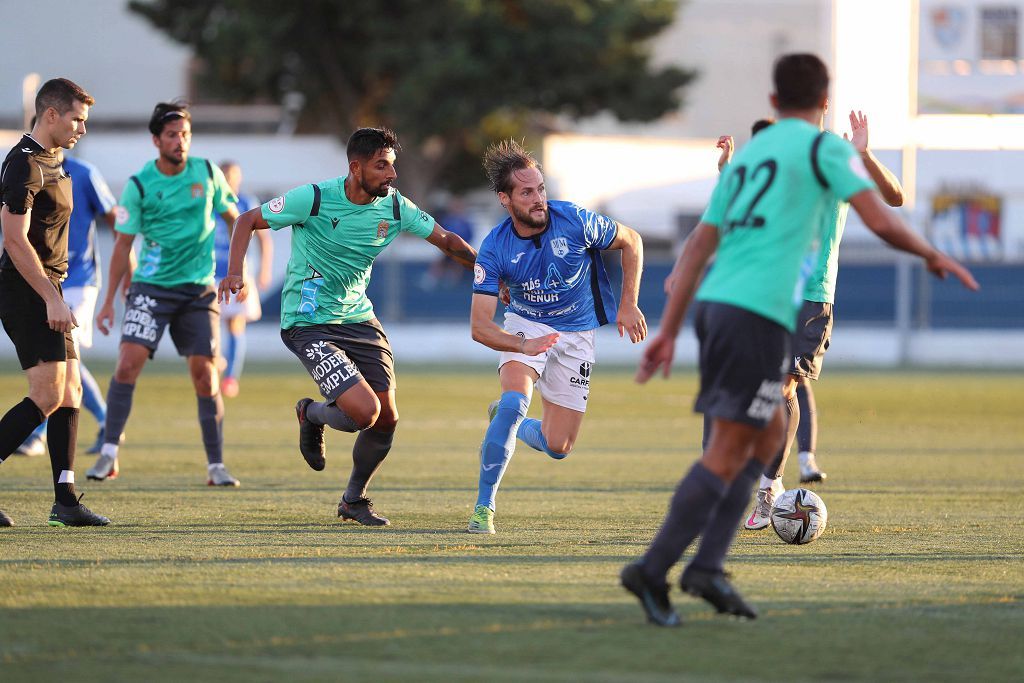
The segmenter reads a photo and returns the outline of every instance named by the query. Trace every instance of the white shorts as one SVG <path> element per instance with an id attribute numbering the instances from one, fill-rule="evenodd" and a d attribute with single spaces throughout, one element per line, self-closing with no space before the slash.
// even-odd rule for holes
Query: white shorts
<path id="1" fill-rule="evenodd" d="M 539 374 L 535 387 L 548 402 L 582 413 L 586 411 L 592 367 L 595 361 L 594 348 L 595 331 L 558 331 L 549 326 L 529 320 L 507 311 L 504 315 L 504 331 L 526 338 L 534 338 L 557 332 L 561 335 L 556 345 L 546 352 L 533 356 L 512 352 L 502 352 L 499 359 L 499 368 L 509 361 L 515 361 L 527 365 Z"/>
<path id="2" fill-rule="evenodd" d="M 77 327 L 72 330 L 73 339 L 80 347 L 91 348 L 93 344 L 93 326 L 95 311 L 95 306 L 98 296 L 99 288 L 95 286 L 81 286 L 77 287 L 62 288 L 64 300 L 73 313 L 78 323 Z"/>
<path id="3" fill-rule="evenodd" d="M 260 300 L 260 294 L 256 287 L 255 281 L 251 278 L 247 274 L 245 278 L 246 288 L 248 295 L 245 301 L 240 303 L 236 301 L 233 296 L 229 303 L 220 306 L 220 313 L 221 319 L 226 321 L 239 316 L 244 316 L 247 322 L 254 322 L 260 320 L 262 316 L 262 312 Z"/>

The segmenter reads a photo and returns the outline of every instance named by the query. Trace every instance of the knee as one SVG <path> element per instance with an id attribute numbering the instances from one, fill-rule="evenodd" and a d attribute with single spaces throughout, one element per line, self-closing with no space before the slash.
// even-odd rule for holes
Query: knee
<path id="1" fill-rule="evenodd" d="M 212 363 L 211 364 L 193 370 L 191 374 L 194 387 L 197 395 L 204 396 L 213 396 L 216 392 L 216 388 L 218 384 L 216 373 Z"/>
<path id="2" fill-rule="evenodd" d="M 63 405 L 70 407 L 79 407 L 81 404 L 83 392 L 81 382 L 76 382 L 76 383 L 68 385 L 65 389 Z"/>
<path id="3" fill-rule="evenodd" d="M 375 420 L 372 425 L 375 430 L 383 432 L 392 432 L 396 431 L 398 422 L 398 417 L 397 413 L 381 413 Z"/>
<path id="4" fill-rule="evenodd" d="M 574 439 L 570 438 L 565 438 L 560 440 L 547 440 L 548 446 L 546 450 L 547 455 L 555 459 L 563 459 L 569 455 L 574 445 Z"/>
<path id="5" fill-rule="evenodd" d="M 380 408 L 379 404 L 364 404 L 345 410 L 356 426 L 360 430 L 378 426 L 378 419 L 380 416 Z"/>
<path id="6" fill-rule="evenodd" d="M 140 374 L 145 361 L 132 358 L 127 358 L 123 357 L 119 360 L 113 376 L 114 380 L 122 384 L 134 384 L 137 380 Z"/>
<path id="7" fill-rule="evenodd" d="M 34 389 L 30 391 L 29 397 L 32 401 L 44 415 L 49 416 L 60 407 L 63 397 L 63 392 L 55 388 L 48 388 L 44 389 Z"/>

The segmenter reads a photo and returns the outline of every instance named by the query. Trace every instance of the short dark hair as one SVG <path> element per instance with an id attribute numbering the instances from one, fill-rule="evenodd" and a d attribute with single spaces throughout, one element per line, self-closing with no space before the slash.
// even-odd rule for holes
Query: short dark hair
<path id="1" fill-rule="evenodd" d="M 169 103 L 161 102 L 156 105 L 148 125 L 149 131 L 155 136 L 159 136 L 162 132 L 168 122 L 178 119 L 182 119 L 191 122 L 191 117 L 187 103 L 177 101 Z"/>
<path id="2" fill-rule="evenodd" d="M 35 109 L 36 117 L 41 116 L 48 108 L 52 107 L 61 115 L 68 112 L 74 101 L 78 101 L 88 106 L 92 106 L 95 102 L 94 98 L 77 84 L 66 78 L 56 78 L 47 81 L 39 90 L 35 99 Z"/>
<path id="3" fill-rule="evenodd" d="M 397 151 L 401 149 L 396 134 L 388 128 L 376 128 L 364 127 L 356 130 L 350 137 L 347 143 L 346 151 L 348 160 L 366 160 L 375 156 L 379 151 L 388 149 Z"/>
<path id="4" fill-rule="evenodd" d="M 525 150 L 521 144 L 512 139 L 508 139 L 492 145 L 487 149 L 483 158 L 483 166 L 492 190 L 497 193 L 509 193 L 512 189 L 512 177 L 515 172 L 529 168 L 535 168 L 540 172 L 541 166 L 529 151 Z"/>
<path id="5" fill-rule="evenodd" d="M 812 108 L 818 105 L 822 97 L 827 95 L 829 86 L 829 75 L 827 67 L 818 56 L 808 53 L 795 53 L 781 56 L 775 63 L 773 71 L 773 79 L 778 106 L 782 110 L 803 110 Z"/>
<path id="6" fill-rule="evenodd" d="M 755 135 L 774 124 L 775 120 L 771 118 L 765 119 L 760 119 L 756 121 L 752 124 L 751 131 L 751 136 Z"/>

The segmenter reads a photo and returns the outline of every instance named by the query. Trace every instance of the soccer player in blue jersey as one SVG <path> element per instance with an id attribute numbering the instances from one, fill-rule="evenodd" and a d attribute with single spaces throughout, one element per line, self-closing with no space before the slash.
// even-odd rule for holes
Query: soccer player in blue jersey
<path id="1" fill-rule="evenodd" d="M 259 320 L 262 316 L 260 293 L 266 291 L 270 284 L 273 258 L 273 242 L 267 231 L 257 231 L 256 235 L 259 242 L 260 255 L 257 279 L 253 279 L 247 268 L 243 275 L 247 283 L 248 295 L 244 301 L 232 301 L 221 305 L 221 319 L 226 323 L 227 333 L 225 341 L 223 373 L 220 382 L 221 393 L 228 398 L 236 397 L 239 392 L 239 378 L 243 368 L 246 350 L 246 339 L 245 332 L 247 323 Z M 241 192 L 242 171 L 240 165 L 233 161 L 225 161 L 219 164 L 227 182 L 238 198 L 237 207 L 240 214 L 261 204 L 252 194 Z M 230 228 L 219 214 L 216 220 L 215 246 L 216 260 L 215 279 L 219 282 L 227 275 L 230 243 Z"/>
<path id="2" fill-rule="evenodd" d="M 541 168 L 532 155 L 511 139 L 489 147 L 483 162 L 490 184 L 510 216 L 490 232 L 483 242 L 476 259 L 471 315 L 472 337 L 477 341 L 501 353 L 499 361 L 500 398 L 489 409 L 492 418 L 481 447 L 479 494 L 467 531 L 492 535 L 496 491 L 518 439 L 557 460 L 569 455 L 579 432 L 586 409 L 593 363 L 595 329 L 612 321 L 635 343 L 643 340 L 648 332 L 645 319 L 637 304 L 643 257 L 642 239 L 634 230 L 611 219 L 569 202 L 549 200 Z M 600 250 L 622 251 L 622 295 L 618 308 L 601 259 Z M 503 328 L 494 323 L 501 283 L 507 284 L 509 298 Z M 526 417 L 534 385 L 543 397 L 543 420 Z"/>

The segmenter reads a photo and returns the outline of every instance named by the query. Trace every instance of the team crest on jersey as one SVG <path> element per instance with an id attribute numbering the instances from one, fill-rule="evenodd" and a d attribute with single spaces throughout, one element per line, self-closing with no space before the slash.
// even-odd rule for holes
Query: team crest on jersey
<path id="1" fill-rule="evenodd" d="M 377 239 L 383 239 L 387 237 L 389 228 L 389 223 L 385 220 L 381 220 L 377 226 Z"/>
<path id="2" fill-rule="evenodd" d="M 485 270 L 478 262 L 474 266 L 474 283 L 478 285 L 483 283 L 486 275 Z"/>
<path id="3" fill-rule="evenodd" d="M 550 244 L 553 252 L 556 257 L 563 258 L 568 254 L 569 250 L 566 238 L 562 237 L 551 239 Z"/>
<path id="4" fill-rule="evenodd" d="M 270 212 L 276 214 L 280 213 L 283 209 L 285 205 L 285 199 L 283 196 L 279 196 L 272 199 L 268 202 L 267 206 Z"/>
<path id="5" fill-rule="evenodd" d="M 204 193 L 204 185 L 201 183 L 194 183 L 191 187 L 191 195 L 193 199 L 198 199 L 203 197 Z"/>

